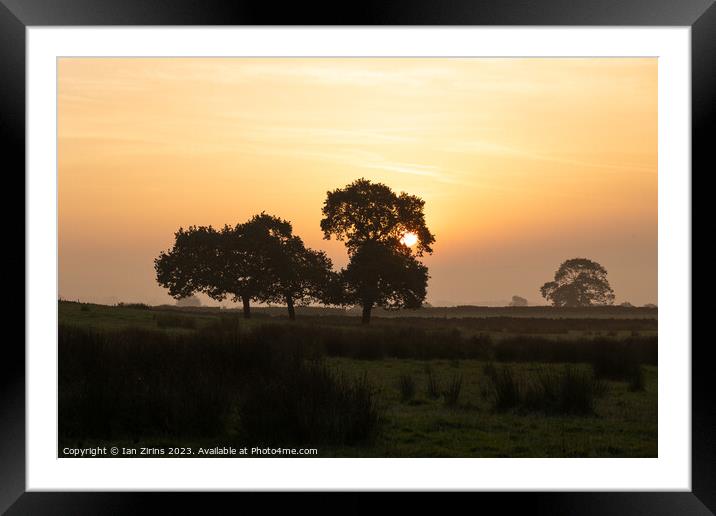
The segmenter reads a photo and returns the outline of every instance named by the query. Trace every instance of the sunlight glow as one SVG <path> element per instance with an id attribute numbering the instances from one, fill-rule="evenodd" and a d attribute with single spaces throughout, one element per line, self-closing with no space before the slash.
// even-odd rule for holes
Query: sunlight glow
<path id="1" fill-rule="evenodd" d="M 406 232 L 400 240 L 400 243 L 408 247 L 411 247 L 418 243 L 418 236 L 414 233 L 410 232 Z"/>

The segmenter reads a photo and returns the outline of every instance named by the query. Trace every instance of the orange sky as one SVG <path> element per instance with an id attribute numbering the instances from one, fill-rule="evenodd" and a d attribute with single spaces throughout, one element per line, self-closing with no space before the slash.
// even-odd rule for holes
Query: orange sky
<path id="1" fill-rule="evenodd" d="M 59 294 L 64 298 L 109 303 L 118 301 L 173 302 L 154 280 L 153 258 L 170 246 L 178 226 L 236 224 L 263 210 L 287 218 L 309 246 L 326 250 L 338 267 L 347 261 L 342 243 L 323 240 L 319 225 L 325 192 L 363 176 L 426 199 L 426 222 L 437 238 L 434 255 L 424 259 L 431 272 L 427 301 L 438 303 L 500 302 L 516 294 L 542 304 L 538 290 L 565 258 L 588 257 L 606 266 L 618 302 L 646 303 L 657 302 L 657 59 L 609 59 L 338 59 L 218 58 L 108 59 L 60 58 L 58 84 L 59 169 Z"/>

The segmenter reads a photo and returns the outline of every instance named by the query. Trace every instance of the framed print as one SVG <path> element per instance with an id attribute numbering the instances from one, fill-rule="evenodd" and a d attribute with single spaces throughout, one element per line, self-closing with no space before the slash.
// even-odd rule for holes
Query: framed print
<path id="1" fill-rule="evenodd" d="M 159 491 L 476 491 L 514 508 L 524 504 L 545 512 L 707 514 L 714 510 L 714 450 L 705 347 L 692 343 L 692 170 L 710 161 L 708 128 L 713 126 L 715 9 L 711 2 L 545 4 L 535 11 L 516 4 L 366 6 L 348 21 L 329 11 L 270 11 L 252 4 L 117 5 L 111 2 L 2 2 L 3 139 L 26 176 L 26 342 L 15 344 L 3 385 L 2 506 L 10 514 L 136 510 Z M 491 491 L 530 491 L 510 500 Z"/>

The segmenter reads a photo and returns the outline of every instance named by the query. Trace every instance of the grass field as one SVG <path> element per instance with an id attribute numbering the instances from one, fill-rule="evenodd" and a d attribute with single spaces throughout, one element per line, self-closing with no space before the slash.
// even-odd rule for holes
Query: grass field
<path id="1" fill-rule="evenodd" d="M 386 419 L 386 430 L 371 449 L 349 448 L 326 450 L 327 454 L 354 456 L 362 455 L 408 457 L 656 457 L 657 383 L 657 368 L 644 365 L 646 376 L 646 392 L 629 392 L 625 382 L 608 381 L 605 396 L 597 400 L 594 416 L 549 416 L 517 410 L 501 413 L 493 412 L 490 402 L 483 393 L 486 381 L 482 362 L 470 360 L 461 361 L 433 360 L 428 363 L 441 386 L 457 376 L 463 376 L 463 386 L 457 407 L 446 406 L 442 397 L 433 399 L 426 394 L 425 361 L 388 359 L 377 361 L 363 361 L 339 358 L 330 360 L 332 368 L 356 374 L 367 373 L 368 380 L 378 387 Z M 401 401 L 398 387 L 400 375 L 411 374 L 416 379 L 416 395 L 412 401 Z M 527 363 L 510 366 L 529 372 L 542 368 L 544 364 Z"/>
<path id="2" fill-rule="evenodd" d="M 511 318 L 496 310 L 492 316 L 460 317 L 376 317 L 368 329 L 360 326 L 359 319 L 339 312 L 307 312 L 294 323 L 259 309 L 249 321 L 230 311 L 204 308 L 179 310 L 173 307 L 109 306 L 59 302 L 60 343 L 60 456 L 64 447 L 111 446 L 181 447 L 248 446 L 314 446 L 322 456 L 432 457 L 657 457 L 657 414 L 656 319 L 621 310 L 618 317 L 567 317 L 536 308 Z"/>

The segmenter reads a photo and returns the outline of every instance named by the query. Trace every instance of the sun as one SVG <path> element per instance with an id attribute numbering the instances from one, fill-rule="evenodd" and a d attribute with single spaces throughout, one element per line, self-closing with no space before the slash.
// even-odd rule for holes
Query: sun
<path id="1" fill-rule="evenodd" d="M 418 241 L 418 237 L 415 233 L 409 232 L 408 232 L 404 234 L 400 240 L 400 243 L 408 247 L 411 247 L 415 245 Z"/>

